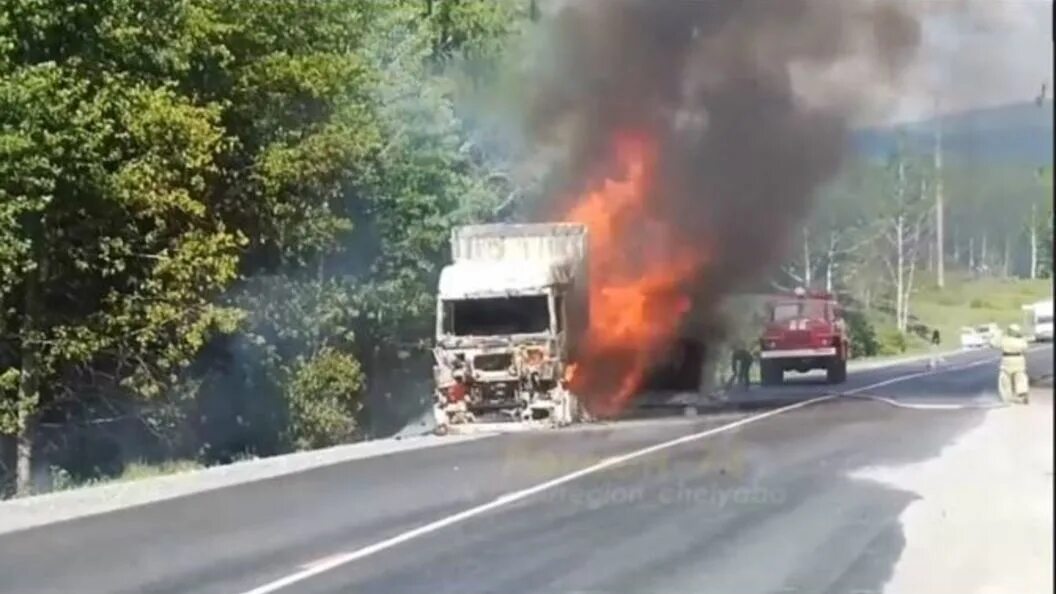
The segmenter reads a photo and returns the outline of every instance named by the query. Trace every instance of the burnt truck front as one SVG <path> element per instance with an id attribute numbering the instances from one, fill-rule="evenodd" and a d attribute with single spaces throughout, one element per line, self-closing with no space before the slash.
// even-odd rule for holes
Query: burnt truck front
<path id="1" fill-rule="evenodd" d="M 517 421 L 563 425 L 577 420 L 578 405 L 566 386 L 576 341 L 585 321 L 584 279 L 585 231 L 580 225 L 556 225 L 486 225 L 457 228 L 452 237 L 453 263 L 442 269 L 438 291 L 434 359 L 435 410 L 438 428 L 482 421 Z"/>

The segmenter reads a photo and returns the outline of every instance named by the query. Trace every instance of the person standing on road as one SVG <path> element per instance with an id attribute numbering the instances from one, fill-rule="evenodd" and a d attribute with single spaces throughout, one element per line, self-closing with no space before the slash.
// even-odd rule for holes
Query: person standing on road
<path id="1" fill-rule="evenodd" d="M 737 355 L 737 345 L 733 345 L 735 346 L 729 350 L 730 358 L 730 376 L 725 382 L 725 386 L 727 390 L 731 389 L 737 381 L 739 369 L 738 366 L 739 361 Z"/>
<path id="2" fill-rule="evenodd" d="M 997 334 L 990 343 L 993 347 L 1001 350 L 998 385 L 1000 396 L 1005 403 L 1012 403 L 1027 404 L 1029 400 L 1029 381 L 1027 373 L 1025 354 L 1029 346 L 1022 337 L 1020 327 L 1016 324 L 1010 324 L 1006 335 Z"/>
<path id="3" fill-rule="evenodd" d="M 752 354 L 742 340 L 736 346 L 733 352 L 733 364 L 735 381 L 741 387 L 747 389 L 750 384 L 750 371 L 753 360 Z"/>
<path id="4" fill-rule="evenodd" d="M 934 369 L 944 362 L 940 354 L 941 337 L 938 329 L 934 329 L 931 337 L 930 356 L 928 365 L 930 369 Z"/>

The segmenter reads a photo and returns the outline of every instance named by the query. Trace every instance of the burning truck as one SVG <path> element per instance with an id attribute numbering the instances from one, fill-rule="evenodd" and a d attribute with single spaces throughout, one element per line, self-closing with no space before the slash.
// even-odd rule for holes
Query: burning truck
<path id="1" fill-rule="evenodd" d="M 452 262 L 442 270 L 439 281 L 434 356 L 435 413 L 438 429 L 445 432 L 450 426 L 486 420 L 505 420 L 563 426 L 581 419 L 585 411 L 568 388 L 579 344 L 589 324 L 588 246 L 586 225 L 572 223 L 471 225 L 453 229 L 451 239 Z"/>
<path id="2" fill-rule="evenodd" d="M 631 134 L 618 137 L 613 152 L 619 171 L 586 190 L 558 223 L 474 225 L 453 229 L 451 240 L 452 263 L 442 270 L 439 284 L 434 355 L 435 411 L 439 429 L 489 418 L 564 426 L 590 415 L 619 416 L 645 390 L 696 392 L 709 389 L 703 337 L 710 336 L 709 326 L 691 315 L 693 297 L 685 283 L 700 266 L 704 254 L 688 245 L 670 241 L 666 225 L 652 217 L 646 207 L 651 172 L 657 151 L 647 139 Z"/>

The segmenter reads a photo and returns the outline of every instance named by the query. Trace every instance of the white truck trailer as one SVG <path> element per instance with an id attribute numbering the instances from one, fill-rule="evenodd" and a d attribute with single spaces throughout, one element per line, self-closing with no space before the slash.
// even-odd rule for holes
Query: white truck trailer
<path id="1" fill-rule="evenodd" d="M 578 223 L 470 225 L 454 229 L 451 238 L 452 262 L 441 271 L 437 302 L 434 359 L 435 412 L 438 432 L 445 432 L 453 426 L 487 420 L 562 425 L 577 421 L 583 410 L 567 387 L 568 374 L 579 343 L 589 325 L 588 243 L 586 227 Z"/>

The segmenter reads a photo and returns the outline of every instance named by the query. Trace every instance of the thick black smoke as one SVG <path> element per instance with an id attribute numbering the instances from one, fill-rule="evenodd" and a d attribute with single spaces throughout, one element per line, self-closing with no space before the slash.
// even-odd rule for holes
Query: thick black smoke
<path id="1" fill-rule="evenodd" d="M 893 88 L 919 41 L 919 23 L 897 3 L 842 0 L 573 0 L 552 4 L 543 26 L 547 32 L 531 81 L 528 105 L 529 126 L 541 144 L 565 150 L 566 158 L 553 199 L 539 216 L 550 218 L 566 209 L 564 201 L 597 180 L 598 170 L 609 157 L 614 134 L 630 132 L 644 135 L 659 146 L 658 172 L 649 206 L 652 215 L 665 222 L 671 234 L 653 240 L 689 245 L 707 254 L 706 262 L 687 288 L 696 296 L 697 308 L 707 314 L 723 296 L 761 275 L 782 252 L 789 234 L 800 226 L 816 189 L 838 171 L 846 146 L 849 120 L 862 112 L 876 109 L 874 90 Z M 628 238 L 628 247 L 642 239 Z"/>

